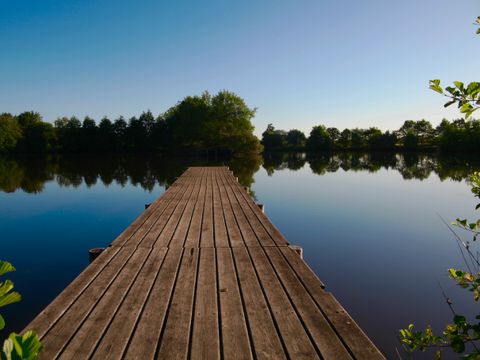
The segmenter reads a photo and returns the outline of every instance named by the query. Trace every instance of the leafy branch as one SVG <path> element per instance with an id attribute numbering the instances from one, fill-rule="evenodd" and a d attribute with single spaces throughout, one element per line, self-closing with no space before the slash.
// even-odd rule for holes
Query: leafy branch
<path id="1" fill-rule="evenodd" d="M 475 316 L 477 323 L 469 323 L 464 315 L 454 314 L 453 323 L 446 325 L 441 335 L 435 335 L 431 327 L 428 325 L 424 331 L 414 331 L 414 324 L 410 324 L 407 329 L 400 329 L 401 342 L 408 351 L 412 352 L 416 350 L 425 351 L 430 348 L 436 348 L 435 358 L 440 360 L 442 355 L 441 348 L 450 347 L 455 353 L 464 353 L 466 349 L 466 344 L 471 344 L 474 350 L 463 358 L 468 359 L 480 359 L 480 349 L 476 346 L 476 342 L 480 339 L 480 315 Z M 452 268 L 449 271 L 449 276 L 456 281 L 459 286 L 465 289 L 469 289 L 474 295 L 474 301 L 480 300 L 480 274 L 477 275 Z"/>
<path id="2" fill-rule="evenodd" d="M 449 101 L 444 104 L 444 107 L 448 107 L 454 104 L 458 106 L 460 113 L 464 114 L 467 119 L 474 112 L 480 108 L 480 82 L 471 82 L 466 87 L 462 81 L 454 81 L 454 86 L 447 86 L 444 90 L 438 79 L 428 81 L 431 89 L 449 98 Z"/>

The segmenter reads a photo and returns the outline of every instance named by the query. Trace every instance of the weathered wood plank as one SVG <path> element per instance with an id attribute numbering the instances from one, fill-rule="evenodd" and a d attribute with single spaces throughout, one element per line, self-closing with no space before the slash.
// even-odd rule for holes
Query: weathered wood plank
<path id="1" fill-rule="evenodd" d="M 245 217 L 257 238 L 259 243 L 262 246 L 275 246 L 275 243 L 270 236 L 265 230 L 258 218 L 249 206 L 242 193 L 245 193 L 245 190 L 237 185 L 232 185 L 232 182 L 225 178 L 225 186 L 228 186 L 231 190 L 232 197 L 234 198 L 236 203 L 238 204 L 238 208 L 242 211 L 244 217 Z M 231 175 L 230 178 L 234 178 Z"/>
<path id="2" fill-rule="evenodd" d="M 171 297 L 177 276 L 183 253 L 183 249 L 179 248 L 170 248 L 168 251 L 163 264 L 157 277 L 143 309 L 142 313 L 137 323 L 132 337 L 125 353 L 125 358 L 130 359 L 136 358 L 143 359 L 154 359 L 167 313 Z"/>
<path id="3" fill-rule="evenodd" d="M 195 181 L 190 184 L 188 190 L 184 194 L 180 200 L 169 209 L 168 216 L 162 217 L 160 221 L 156 225 L 147 235 L 141 245 L 147 247 L 151 247 L 155 246 L 162 247 L 167 247 L 169 244 L 180 220 L 186 206 L 199 181 L 199 177 Z"/>
<path id="4" fill-rule="evenodd" d="M 248 331 L 248 326 L 246 320 L 241 296 L 238 285 L 238 281 L 232 255 L 231 249 L 227 248 L 217 248 L 217 255 L 218 269 L 221 324 L 223 355 L 224 359 L 252 359 L 252 355 Z"/>
<path id="5" fill-rule="evenodd" d="M 284 246 L 289 244 L 288 242 L 281 233 L 278 229 L 268 218 L 246 192 L 242 188 L 238 194 L 241 194 L 246 201 L 246 203 L 250 208 L 253 213 L 254 213 L 270 235 L 278 247 L 279 246 Z M 231 174 L 226 177 L 231 185 L 236 187 L 241 189 L 241 187 L 235 180 Z"/>
<path id="6" fill-rule="evenodd" d="M 111 320 L 115 315 L 123 300 L 140 273 L 145 262 L 150 257 L 151 249 L 141 248 L 137 248 L 125 266 L 111 285 L 89 314 L 75 334 L 74 338 L 70 340 L 60 357 L 61 359 L 82 358 L 88 358 L 93 352 L 97 343 L 107 328 Z M 151 274 L 142 273 L 144 277 Z"/>
<path id="7" fill-rule="evenodd" d="M 206 190 L 204 204 L 203 217 L 202 221 L 201 232 L 200 247 L 206 248 L 215 246 L 213 232 L 214 228 L 213 209 L 213 182 L 213 169 L 208 172 L 206 180 Z"/>
<path id="8" fill-rule="evenodd" d="M 189 349 L 193 304 L 197 273 L 198 255 L 199 251 L 195 248 L 185 250 L 180 268 L 178 277 L 167 315 L 165 326 L 161 338 L 158 352 L 155 358 L 164 359 L 183 359 L 187 357 Z"/>
<path id="9" fill-rule="evenodd" d="M 122 248 L 99 275 L 70 307 L 50 330 L 42 340 L 49 345 L 42 351 L 42 357 L 46 359 L 51 359 L 56 357 L 68 343 L 79 327 L 93 309 L 98 301 L 108 289 L 121 271 L 126 265 L 133 266 L 132 262 L 128 261 L 134 256 L 128 248 Z"/>
<path id="10" fill-rule="evenodd" d="M 237 272 L 239 278 L 241 290 L 244 301 L 250 331 L 252 335 L 253 345 L 257 359 L 285 359 L 286 355 L 283 348 L 282 343 L 278 334 L 267 303 L 264 296 L 246 249 L 243 247 L 232 248 Z"/>
<path id="11" fill-rule="evenodd" d="M 191 349 L 190 354 L 191 359 L 220 359 L 220 339 L 218 318 L 217 289 L 215 249 L 210 247 L 200 249 L 198 276 L 196 290 Z"/>
<path id="12" fill-rule="evenodd" d="M 200 243 L 200 240 L 202 224 L 206 187 L 206 177 L 202 176 L 201 180 L 200 191 L 197 201 L 196 201 L 190 225 L 185 242 L 185 248 L 199 247 Z"/>
<path id="13" fill-rule="evenodd" d="M 57 322 L 85 290 L 90 285 L 112 260 L 115 255 L 120 251 L 120 248 L 108 248 L 100 254 L 98 258 L 89 266 L 55 299 L 26 327 L 35 331 L 41 339 L 43 338 L 52 326 L 54 326 Z"/>
<path id="14" fill-rule="evenodd" d="M 102 338 L 93 355 L 93 359 L 119 359 L 125 351 L 136 324 L 144 307 L 159 272 L 162 266 L 167 252 L 167 248 L 155 248 L 152 252 L 133 285 L 128 292 L 124 301 L 121 305 L 117 313 L 111 322 L 107 330 Z"/>
<path id="15" fill-rule="evenodd" d="M 227 230 L 228 237 L 229 241 L 231 247 L 235 247 L 244 246 L 244 242 L 236 221 L 224 186 L 221 177 L 216 178 L 217 187 L 219 188 L 219 192 L 221 204 Z"/>
<path id="16" fill-rule="evenodd" d="M 230 187 L 226 185 L 226 180 L 222 177 L 220 180 L 223 187 L 225 188 L 227 197 L 229 201 L 235 218 L 239 228 L 242 235 L 243 240 L 246 246 L 259 246 L 260 244 L 258 240 L 250 226 L 242 210 L 230 188 Z"/>
<path id="17" fill-rule="evenodd" d="M 201 196 L 201 181 L 203 181 L 203 177 L 202 180 L 196 182 L 192 193 L 187 202 L 187 204 L 182 214 L 178 225 L 174 231 L 172 239 L 168 245 L 170 247 L 182 247 L 185 245 L 186 239 L 192 219 L 195 206 Z M 159 241 L 160 245 L 165 242 Z"/>
<path id="18" fill-rule="evenodd" d="M 213 212 L 214 232 L 215 244 L 216 248 L 223 247 L 228 247 L 229 244 L 225 222 L 224 212 L 222 206 L 220 195 L 220 190 L 217 182 L 218 172 L 217 170 L 212 178 Z"/>

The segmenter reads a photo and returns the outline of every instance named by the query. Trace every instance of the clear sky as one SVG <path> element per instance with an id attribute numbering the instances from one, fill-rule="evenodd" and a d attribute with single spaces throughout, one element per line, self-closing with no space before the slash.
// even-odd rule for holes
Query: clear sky
<path id="1" fill-rule="evenodd" d="M 114 118 L 119 115 L 134 116 L 149 108 L 155 114 L 162 112 L 185 96 L 227 89 L 235 92 L 246 100 L 248 105 L 259 108 L 254 123 L 259 134 L 269 122 L 282 129 L 298 128 L 308 132 L 313 125 L 323 124 L 340 128 L 376 126 L 384 129 L 397 128 L 407 119 L 427 119 L 435 123 L 443 117 L 453 118 L 459 114 L 454 110 L 444 110 L 442 97 L 428 89 L 428 79 L 439 78 L 446 82 L 480 80 L 480 37 L 475 35 L 474 20 L 480 13 L 480 0 L 269 0 L 201 0 L 162 1 L 157 0 L 0 0 L 0 112 L 17 113 L 28 110 L 39 111 L 47 122 L 61 116 L 91 116 L 98 120 L 105 115 Z"/>

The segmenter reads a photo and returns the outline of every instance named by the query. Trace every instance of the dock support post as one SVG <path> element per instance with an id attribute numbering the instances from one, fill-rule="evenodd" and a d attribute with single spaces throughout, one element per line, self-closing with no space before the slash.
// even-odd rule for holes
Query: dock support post
<path id="1" fill-rule="evenodd" d="M 301 259 L 303 259 L 303 248 L 301 246 L 295 245 L 289 245 L 290 250 L 291 249 L 300 256 Z"/>
<path id="2" fill-rule="evenodd" d="M 98 248 L 94 248 L 89 250 L 89 263 L 91 263 L 106 249 L 102 247 Z"/>
<path id="3" fill-rule="evenodd" d="M 249 187 L 247 186 L 245 186 L 243 187 L 246 192 L 249 193 L 250 193 Z"/>
<path id="4" fill-rule="evenodd" d="M 152 204 L 150 203 L 146 204 L 145 205 L 145 210 Z"/>
<path id="5" fill-rule="evenodd" d="M 263 213 L 265 213 L 265 208 L 264 204 L 257 203 L 257 205 L 260 209 L 262 212 Z"/>

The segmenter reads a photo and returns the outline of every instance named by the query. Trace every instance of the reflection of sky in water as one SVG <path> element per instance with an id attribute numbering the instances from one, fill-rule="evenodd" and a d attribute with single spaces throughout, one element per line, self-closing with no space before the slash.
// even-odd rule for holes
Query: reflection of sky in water
<path id="1" fill-rule="evenodd" d="M 473 218 L 475 201 L 466 182 L 441 181 L 434 172 L 425 180 L 404 180 L 399 171 L 382 169 L 374 173 L 342 170 L 315 175 L 308 163 L 296 172 L 277 164 L 271 177 L 262 167 L 254 176 L 253 190 L 259 202 L 265 204 L 267 214 L 292 244 L 301 245 L 307 261 L 327 286 L 378 345 L 392 357 L 398 329 L 412 321 L 422 327 L 428 323 L 437 326 L 451 320 L 450 313 L 441 296 L 437 281 L 441 282 L 460 311 L 470 314 L 474 306 L 469 294 L 463 296 L 444 275 L 449 266 L 463 266 L 460 254 L 448 231 L 438 218 L 437 212 L 449 222 L 458 216 Z M 19 271 L 11 276 L 25 300 L 4 310 L 10 330 L 19 330 L 79 273 L 87 265 L 89 248 L 107 245 L 143 211 L 144 204 L 152 201 L 164 191 L 162 186 L 154 185 L 151 192 L 129 182 L 123 187 L 114 181 L 107 187 L 100 181 L 88 188 L 83 182 L 79 187 L 59 186 L 55 180 L 48 180 L 39 194 L 28 194 L 20 190 L 13 193 L 0 193 L 0 256 L 14 263 Z M 166 163 L 157 163 L 151 167 L 172 167 L 168 177 L 173 179 L 189 161 L 179 167 Z M 246 183 L 250 174 L 256 171 L 258 164 L 254 162 L 250 170 L 238 167 L 237 173 Z M 146 174 L 139 172 L 133 175 L 141 180 Z"/>

